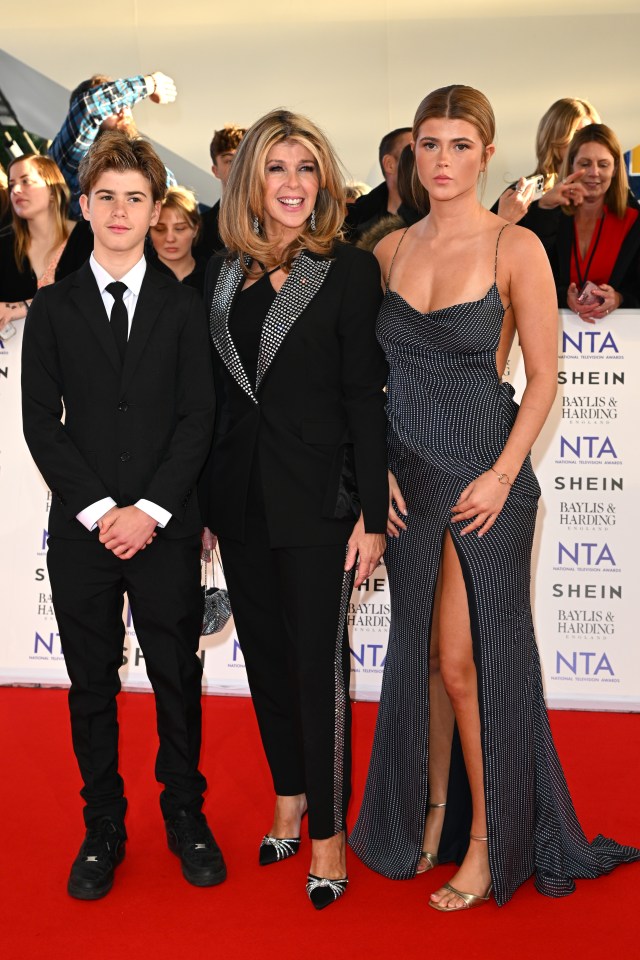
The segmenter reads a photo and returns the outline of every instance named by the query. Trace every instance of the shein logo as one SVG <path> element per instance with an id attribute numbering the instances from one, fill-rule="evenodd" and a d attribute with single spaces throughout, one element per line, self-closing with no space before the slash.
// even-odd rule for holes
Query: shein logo
<path id="1" fill-rule="evenodd" d="M 568 353 L 572 348 L 580 353 L 600 354 L 606 351 L 612 351 L 618 354 L 619 352 L 613 336 L 610 331 L 605 332 L 601 331 L 586 331 L 578 332 L 572 335 L 563 330 L 563 353 Z"/>
<path id="2" fill-rule="evenodd" d="M 598 654 L 592 651 L 575 651 L 569 655 L 556 650 L 556 675 L 569 673 L 575 676 L 591 676 L 595 677 L 602 672 L 606 673 L 613 677 L 615 673 L 605 652 Z"/>
<path id="3" fill-rule="evenodd" d="M 618 456 L 609 437 L 591 436 L 576 436 L 573 440 L 560 435 L 560 458 L 565 459 L 575 457 L 579 459 L 596 460 L 608 457 L 618 460 Z"/>
<path id="4" fill-rule="evenodd" d="M 597 567 L 603 564 L 610 564 L 612 568 L 616 566 L 614 557 L 607 543 L 601 546 L 596 543 L 576 543 L 569 545 L 558 542 L 558 564 L 562 566 L 566 563 L 581 567 L 589 566 Z"/>

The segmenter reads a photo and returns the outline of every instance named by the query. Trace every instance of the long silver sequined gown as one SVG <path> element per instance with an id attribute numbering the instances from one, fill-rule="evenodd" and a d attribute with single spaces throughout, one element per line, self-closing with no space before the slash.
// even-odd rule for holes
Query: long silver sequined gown
<path id="1" fill-rule="evenodd" d="M 640 851 L 600 836 L 588 843 L 577 819 L 549 727 L 530 605 L 530 561 L 540 487 L 527 458 L 493 527 L 482 537 L 461 535 L 461 526 L 450 521 L 450 510 L 467 484 L 498 460 L 518 411 L 511 386 L 497 376 L 496 357 L 505 312 L 493 273 L 495 281 L 482 299 L 422 314 L 388 288 L 378 319 L 378 336 L 388 359 L 389 463 L 407 503 L 409 529 L 388 540 L 386 556 L 391 594 L 391 626 L 374 744 L 362 808 L 349 843 L 366 865 L 391 878 L 413 877 L 420 856 L 428 798 L 428 647 L 434 594 L 444 533 L 449 530 L 461 564 L 467 591 L 478 680 L 490 864 L 496 902 L 503 905 L 532 873 L 539 892 L 558 897 L 574 892 L 574 878 L 593 878 L 624 862 L 640 858 Z M 447 807 L 439 859 L 460 861 L 467 848 L 471 818 L 470 797 L 457 732 L 454 737 Z"/>

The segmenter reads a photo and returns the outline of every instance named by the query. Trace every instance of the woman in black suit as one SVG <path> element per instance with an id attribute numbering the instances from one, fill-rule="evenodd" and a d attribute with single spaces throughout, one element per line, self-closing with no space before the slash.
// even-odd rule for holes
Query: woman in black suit
<path id="1" fill-rule="evenodd" d="M 317 909 L 334 902 L 346 889 L 345 817 L 350 791 L 350 721 L 347 607 L 354 580 L 358 586 L 374 571 L 384 551 L 388 495 L 385 443 L 384 387 L 387 368 L 373 331 L 381 295 L 378 266 L 371 255 L 340 242 L 344 187 L 337 160 L 323 133 L 306 118 L 278 109 L 253 124 L 238 149 L 220 212 L 220 232 L 229 254 L 212 259 L 206 281 L 218 403 L 214 443 L 206 478 L 205 523 L 219 539 L 226 579 L 260 730 L 276 793 L 274 821 L 260 848 L 260 864 L 274 863 L 299 852 L 301 819 L 308 807 L 312 857 L 306 892 Z"/>

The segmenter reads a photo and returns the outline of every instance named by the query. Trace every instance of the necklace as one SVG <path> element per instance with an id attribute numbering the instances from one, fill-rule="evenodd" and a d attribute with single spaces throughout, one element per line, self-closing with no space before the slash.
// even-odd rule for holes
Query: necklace
<path id="1" fill-rule="evenodd" d="M 279 270 L 283 268 L 283 264 L 279 264 L 270 270 L 267 270 L 264 264 L 259 261 L 255 261 L 261 269 L 261 273 L 266 276 L 270 276 Z"/>

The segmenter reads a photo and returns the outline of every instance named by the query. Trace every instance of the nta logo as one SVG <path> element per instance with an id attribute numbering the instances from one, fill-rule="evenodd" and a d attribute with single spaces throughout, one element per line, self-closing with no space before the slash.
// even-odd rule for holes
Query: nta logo
<path id="1" fill-rule="evenodd" d="M 619 352 L 611 331 L 595 331 L 581 331 L 571 335 L 567 331 L 563 331 L 563 342 L 562 349 L 563 353 L 568 353 L 572 349 L 576 350 L 578 353 L 601 354 L 608 350 L 618 354 Z"/>
<path id="2" fill-rule="evenodd" d="M 578 459 L 599 460 L 608 457 L 617 460 L 618 456 L 609 436 L 588 435 L 578 436 L 572 439 L 560 435 L 560 459 L 570 459 L 574 457 Z"/>
<path id="3" fill-rule="evenodd" d="M 610 549 L 606 543 L 601 546 L 596 543 L 585 542 L 566 545 L 558 541 L 558 565 L 570 564 L 579 567 L 597 567 L 603 564 L 610 564 L 612 568 L 617 565 Z"/>

